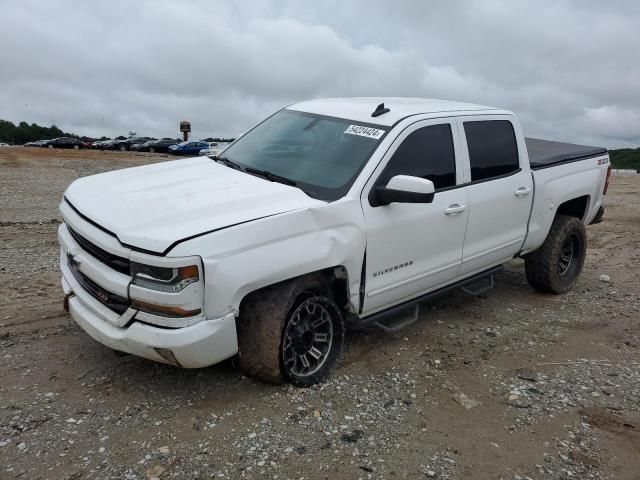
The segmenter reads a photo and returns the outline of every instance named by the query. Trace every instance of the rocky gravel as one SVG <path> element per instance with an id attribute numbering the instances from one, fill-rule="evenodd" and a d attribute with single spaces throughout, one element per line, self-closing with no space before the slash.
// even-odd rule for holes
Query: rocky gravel
<path id="1" fill-rule="evenodd" d="M 392 336 L 375 330 L 349 334 L 344 362 L 326 383 L 306 389 L 261 384 L 240 374 L 231 361 L 203 370 L 181 370 L 130 356 L 119 355 L 89 338 L 63 311 L 57 269 L 57 207 L 65 186 L 78 176 L 168 159 L 162 156 L 10 148 L 0 154 L 0 479 L 258 479 L 638 479 L 640 456 L 640 177 L 615 177 L 610 186 L 605 222 L 589 227 L 589 252 L 583 274 L 573 291 L 561 296 L 540 295 L 527 286 L 522 262 L 514 259 L 496 279 L 495 289 L 476 297 L 458 291 L 421 307 L 421 321 Z"/>

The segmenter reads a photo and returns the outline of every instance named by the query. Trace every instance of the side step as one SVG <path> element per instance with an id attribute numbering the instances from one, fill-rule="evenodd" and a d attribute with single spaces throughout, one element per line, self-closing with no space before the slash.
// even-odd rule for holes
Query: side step
<path id="1" fill-rule="evenodd" d="M 403 328 L 416 322 L 419 318 L 419 308 L 420 304 L 428 300 L 432 300 L 441 296 L 455 289 L 460 288 L 466 293 L 473 295 L 478 295 L 485 292 L 494 287 L 494 274 L 503 271 L 503 266 L 499 265 L 478 274 L 403 303 L 360 319 L 349 325 L 349 329 L 360 330 L 370 327 L 374 327 L 389 333 L 397 332 Z M 465 287 L 479 281 L 480 280 L 489 280 L 487 284 L 475 290 Z M 409 319 L 402 315 L 412 308 L 416 309 Z"/>
<path id="2" fill-rule="evenodd" d="M 373 322 L 371 326 L 379 329 L 387 333 L 393 333 L 399 331 L 404 328 L 416 322 L 419 318 L 419 313 L 420 305 L 416 305 L 414 308 L 414 311 L 409 318 L 404 317 L 388 318 L 383 319 Z"/>
<path id="3" fill-rule="evenodd" d="M 482 279 L 478 279 L 478 283 L 486 279 L 488 282 L 486 285 L 478 287 L 476 290 L 474 290 L 465 286 L 461 286 L 460 289 L 464 292 L 468 294 L 473 296 L 477 296 L 482 294 L 489 290 L 491 290 L 494 286 L 494 275 L 493 273 Z"/>

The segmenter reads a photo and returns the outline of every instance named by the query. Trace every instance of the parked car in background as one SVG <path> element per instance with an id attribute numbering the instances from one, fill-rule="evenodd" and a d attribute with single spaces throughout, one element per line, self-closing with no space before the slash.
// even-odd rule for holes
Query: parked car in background
<path id="1" fill-rule="evenodd" d="M 0 142 L 0 147 L 9 147 L 12 146 L 6 143 Z"/>
<path id="2" fill-rule="evenodd" d="M 107 140 L 99 144 L 98 148 L 101 150 L 110 150 L 114 143 L 118 141 L 120 141 L 116 139 L 111 139 L 113 140 Z"/>
<path id="3" fill-rule="evenodd" d="M 96 149 L 103 149 L 105 145 L 109 144 L 113 142 L 113 140 L 109 139 L 105 140 L 99 140 L 95 141 L 91 144 L 91 148 Z"/>
<path id="4" fill-rule="evenodd" d="M 225 149 L 228 145 L 230 144 L 226 142 L 222 143 L 214 142 L 210 142 L 208 148 L 203 149 L 199 151 L 199 156 L 213 156 L 217 155 Z"/>
<path id="5" fill-rule="evenodd" d="M 150 137 L 130 137 L 123 140 L 116 140 L 110 145 L 109 149 L 113 150 L 117 150 L 124 151 L 130 150 L 133 145 L 145 143 L 154 139 Z"/>
<path id="6" fill-rule="evenodd" d="M 130 150 L 133 151 L 139 151 L 137 152 L 144 151 L 149 151 L 145 149 L 147 145 L 148 144 L 154 141 L 155 140 L 151 140 L 141 143 L 135 143 L 131 145 Z"/>
<path id="7" fill-rule="evenodd" d="M 29 142 L 25 143 L 24 146 L 29 147 L 44 147 L 50 141 L 48 140 L 37 140 L 39 141 Z"/>
<path id="8" fill-rule="evenodd" d="M 43 146 L 50 148 L 59 148 L 76 149 L 85 148 L 85 143 L 79 140 L 69 137 L 60 137 L 47 141 Z"/>
<path id="9" fill-rule="evenodd" d="M 174 139 L 166 137 L 158 140 L 152 140 L 145 143 L 133 145 L 131 149 L 143 152 L 168 152 L 170 146 L 177 145 L 181 141 Z"/>
<path id="10" fill-rule="evenodd" d="M 169 153 L 176 155 L 183 155 L 187 156 L 190 155 L 197 156 L 201 150 L 209 148 L 209 143 L 202 141 L 186 141 L 173 146 L 169 147 Z"/>

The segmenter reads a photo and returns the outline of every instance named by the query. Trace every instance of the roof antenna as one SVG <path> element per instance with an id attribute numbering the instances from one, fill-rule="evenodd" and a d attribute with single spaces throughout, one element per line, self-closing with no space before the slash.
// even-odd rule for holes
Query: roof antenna
<path id="1" fill-rule="evenodd" d="M 385 107 L 383 102 L 379 104 L 371 115 L 373 117 L 377 117 L 386 113 L 390 111 L 390 109 Z"/>

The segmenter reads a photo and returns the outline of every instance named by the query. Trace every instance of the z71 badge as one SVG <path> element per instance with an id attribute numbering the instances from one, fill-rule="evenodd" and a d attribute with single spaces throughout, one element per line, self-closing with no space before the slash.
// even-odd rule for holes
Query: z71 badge
<path id="1" fill-rule="evenodd" d="M 609 162 L 608 158 L 603 158 L 598 160 L 598 165 L 608 164 L 607 163 Z"/>

